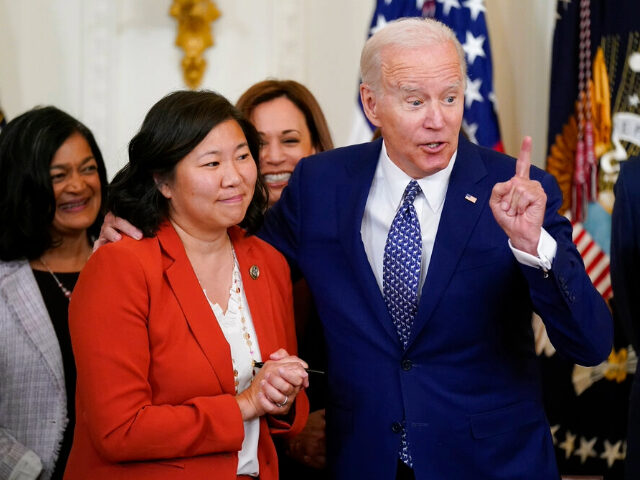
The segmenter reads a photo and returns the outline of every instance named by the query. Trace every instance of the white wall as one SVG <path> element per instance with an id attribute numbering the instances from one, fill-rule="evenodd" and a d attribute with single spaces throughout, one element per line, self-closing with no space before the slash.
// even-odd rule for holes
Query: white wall
<path id="1" fill-rule="evenodd" d="M 38 104 L 53 104 L 80 118 L 93 130 L 102 149 L 111 175 L 126 162 L 126 147 L 151 105 L 166 93 L 183 87 L 180 66 L 181 52 L 175 45 L 175 20 L 167 14 L 172 0 L 0 0 L 0 102 L 8 119 Z M 216 0 L 222 15 L 213 25 L 215 46 L 205 52 L 208 67 L 201 87 L 217 90 L 233 101 L 250 85 L 267 77 L 292 78 L 306 84 L 318 98 L 328 119 L 336 145 L 344 145 L 349 135 L 357 86 L 359 53 L 365 39 L 375 0 Z M 517 154 L 521 137 L 527 133 L 534 137 L 534 162 L 543 165 L 546 130 L 551 37 L 555 0 L 486 0 L 487 12 L 494 64 L 494 77 L 504 144 L 508 153 Z"/>
<path id="2" fill-rule="evenodd" d="M 499 118 L 505 151 L 517 157 L 522 139 L 525 135 L 531 136 L 533 140 L 532 161 L 539 166 L 544 166 L 546 161 L 546 151 L 551 55 L 556 6 L 555 0 L 486 0 L 488 28 L 491 42 L 494 72 L 494 89 L 497 94 Z"/>

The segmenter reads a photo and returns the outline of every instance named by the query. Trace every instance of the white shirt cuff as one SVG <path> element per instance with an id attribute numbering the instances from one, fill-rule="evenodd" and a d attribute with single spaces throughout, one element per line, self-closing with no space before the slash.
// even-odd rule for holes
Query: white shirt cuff
<path id="1" fill-rule="evenodd" d="M 508 242 L 509 246 L 518 262 L 525 265 L 546 271 L 550 270 L 557 251 L 557 243 L 553 237 L 541 227 L 541 233 L 537 248 L 538 257 L 512 247 L 510 239 Z"/>

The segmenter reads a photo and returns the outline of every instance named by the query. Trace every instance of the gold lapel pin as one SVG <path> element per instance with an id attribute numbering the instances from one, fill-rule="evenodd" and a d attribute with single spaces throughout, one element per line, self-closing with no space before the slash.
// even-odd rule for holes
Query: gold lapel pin
<path id="1" fill-rule="evenodd" d="M 465 197 L 466 200 L 470 202 L 475 204 L 477 200 L 478 199 L 474 196 L 469 194 L 466 194 Z"/>
<path id="2" fill-rule="evenodd" d="M 259 277 L 260 273 L 259 267 L 256 265 L 254 265 L 250 267 L 249 271 L 250 277 L 254 280 L 255 280 Z"/>

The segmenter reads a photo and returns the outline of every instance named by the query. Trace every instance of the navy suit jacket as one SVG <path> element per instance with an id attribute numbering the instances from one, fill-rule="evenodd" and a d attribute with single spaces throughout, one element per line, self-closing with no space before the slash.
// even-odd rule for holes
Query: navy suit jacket
<path id="1" fill-rule="evenodd" d="M 620 175 L 615 187 L 615 203 L 612 217 L 611 276 L 616 312 L 626 329 L 628 335 L 632 340 L 636 352 L 640 352 L 640 185 L 640 156 L 622 163 Z M 639 369 L 634 377 L 629 406 L 628 445 L 625 468 L 625 479 L 640 479 L 640 386 Z"/>
<path id="2" fill-rule="evenodd" d="M 400 440 L 400 422 L 405 420 L 417 479 L 558 479 L 549 427 L 544 414 L 531 322 L 532 309 L 541 315 L 554 346 L 566 356 L 583 365 L 597 365 L 609 355 L 612 342 L 612 324 L 608 308 L 585 274 L 583 263 L 572 242 L 570 222 L 557 214 L 562 198 L 553 177 L 532 166 L 532 177 L 541 182 L 548 196 L 544 228 L 557 240 L 558 248 L 550 274 L 518 264 L 509 248 L 506 235 L 495 221 L 488 203 L 494 184 L 511 178 L 515 171 L 515 159 L 476 146 L 461 138 L 416 318 L 407 349 L 403 350 L 366 255 L 360 232 L 364 210 L 381 148 L 381 141 L 341 148 L 301 160 L 280 200 L 268 214 L 262 236 L 280 250 L 305 277 L 312 292 L 325 330 L 328 358 L 327 447 L 331 478 L 395 478 Z M 467 194 L 476 198 L 475 203 L 464 198 Z"/>

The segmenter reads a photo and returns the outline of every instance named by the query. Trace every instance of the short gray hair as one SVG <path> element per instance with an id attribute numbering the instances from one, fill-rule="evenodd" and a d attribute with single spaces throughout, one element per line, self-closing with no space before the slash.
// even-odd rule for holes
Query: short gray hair
<path id="1" fill-rule="evenodd" d="M 395 46 L 406 48 L 413 48 L 452 42 L 458 54 L 463 82 L 466 83 L 467 68 L 464 51 L 454 32 L 448 26 L 432 18 L 405 17 L 390 22 L 368 39 L 361 53 L 360 64 L 362 83 L 369 85 L 375 91 L 379 91 L 381 79 L 381 53 L 386 47 Z"/>

